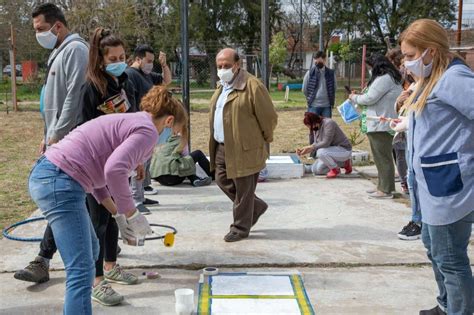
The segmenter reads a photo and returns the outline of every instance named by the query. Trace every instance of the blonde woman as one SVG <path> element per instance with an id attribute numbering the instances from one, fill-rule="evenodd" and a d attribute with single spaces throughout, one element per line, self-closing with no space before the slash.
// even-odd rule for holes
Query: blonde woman
<path id="1" fill-rule="evenodd" d="M 474 283 L 467 250 L 469 244 L 474 216 L 474 73 L 458 56 L 450 52 L 447 34 L 444 28 L 434 20 L 422 19 L 414 22 L 403 32 L 399 39 L 407 70 L 420 78 L 415 90 L 405 103 L 410 104 L 408 136 L 408 145 L 412 169 L 415 175 L 414 191 L 422 212 L 422 239 L 433 268 L 439 289 L 438 306 L 430 310 L 423 311 L 419 314 L 474 314 Z"/>

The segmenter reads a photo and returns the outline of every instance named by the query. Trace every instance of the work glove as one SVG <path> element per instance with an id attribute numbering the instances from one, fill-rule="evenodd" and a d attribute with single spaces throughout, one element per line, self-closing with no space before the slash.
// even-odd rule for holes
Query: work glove
<path id="1" fill-rule="evenodd" d="M 148 222 L 146 218 L 137 210 L 136 210 L 134 214 L 132 216 L 127 219 L 127 224 L 128 222 L 127 228 L 135 237 L 140 236 L 144 236 L 152 233 L 152 231 Z"/>
<path id="2" fill-rule="evenodd" d="M 135 239 L 135 237 L 131 230 L 128 227 L 127 219 L 126 218 L 124 214 L 117 214 L 112 216 L 115 219 L 119 229 L 121 236 L 122 240 L 130 240 Z"/>

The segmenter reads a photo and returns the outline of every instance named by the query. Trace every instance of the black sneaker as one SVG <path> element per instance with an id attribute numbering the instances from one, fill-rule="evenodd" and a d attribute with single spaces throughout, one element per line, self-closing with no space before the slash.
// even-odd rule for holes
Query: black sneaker
<path id="1" fill-rule="evenodd" d="M 421 315 L 446 315 L 447 313 L 442 310 L 439 306 L 436 306 L 435 308 L 428 310 L 422 310 L 418 313 Z"/>
<path id="2" fill-rule="evenodd" d="M 28 266 L 21 270 L 19 270 L 14 274 L 14 278 L 19 280 L 24 281 L 39 283 L 43 283 L 49 281 L 49 266 L 45 263 L 43 259 L 39 257 L 36 257 L 35 260 L 30 262 Z"/>
<path id="3" fill-rule="evenodd" d="M 140 204 L 136 206 L 137 210 L 142 214 L 145 215 L 147 215 L 151 214 L 151 213 L 150 209 L 149 209 L 142 204 Z"/>
<path id="4" fill-rule="evenodd" d="M 158 190 L 153 188 L 152 186 L 148 186 L 144 187 L 144 195 L 154 195 L 158 194 Z"/>
<path id="5" fill-rule="evenodd" d="M 146 198 L 145 199 L 143 202 L 144 205 L 159 205 L 159 201 L 154 200 Z"/>
<path id="6" fill-rule="evenodd" d="M 411 221 L 398 233 L 398 237 L 402 240 L 415 240 L 420 239 L 421 235 L 421 225 L 419 225 L 412 221 Z"/>
<path id="7" fill-rule="evenodd" d="M 212 178 L 210 177 L 206 177 L 204 178 L 200 178 L 193 181 L 192 184 L 195 187 L 200 187 L 210 185 L 212 181 Z"/>

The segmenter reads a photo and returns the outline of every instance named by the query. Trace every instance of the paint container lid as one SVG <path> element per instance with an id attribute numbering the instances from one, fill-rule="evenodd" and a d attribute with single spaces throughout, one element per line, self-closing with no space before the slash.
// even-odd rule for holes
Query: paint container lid
<path id="1" fill-rule="evenodd" d="M 149 272 L 144 272 L 141 274 L 147 277 L 147 279 L 156 279 L 160 278 L 160 276 L 157 272 L 151 271 L 147 271 Z"/>

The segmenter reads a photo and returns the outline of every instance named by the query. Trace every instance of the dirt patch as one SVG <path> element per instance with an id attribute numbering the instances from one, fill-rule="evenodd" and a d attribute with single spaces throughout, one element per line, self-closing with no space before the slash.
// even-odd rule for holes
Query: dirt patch
<path id="1" fill-rule="evenodd" d="M 291 153 L 295 152 L 296 148 L 307 145 L 308 141 L 308 129 L 303 125 L 302 120 L 305 112 L 302 108 L 296 110 L 282 111 L 278 111 L 278 124 L 275 131 L 274 140 L 270 147 L 272 154 Z M 192 149 L 199 149 L 208 154 L 209 128 L 209 113 L 197 112 L 191 112 L 191 143 Z M 334 119 L 344 131 L 348 135 L 353 132 L 357 132 L 359 128 L 357 123 L 348 125 L 342 122 L 340 116 L 335 116 Z M 358 140 L 362 141 L 359 145 L 355 146 L 356 149 L 365 150 L 369 149 L 367 138 L 361 135 Z"/>

